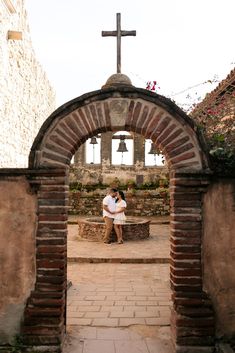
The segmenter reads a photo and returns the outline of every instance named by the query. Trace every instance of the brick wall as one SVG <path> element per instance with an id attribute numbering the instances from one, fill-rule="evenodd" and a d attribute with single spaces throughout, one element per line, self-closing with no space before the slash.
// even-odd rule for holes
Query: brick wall
<path id="1" fill-rule="evenodd" d="M 36 59 L 31 40 L 27 20 L 27 16 L 24 6 L 24 0 L 13 1 L 16 12 L 11 12 L 6 5 L 5 0 L 0 0 L 0 15 L 1 19 L 0 34 L 0 140 L 0 167 L 24 167 L 28 165 L 28 157 L 31 146 L 36 135 L 43 122 L 55 108 L 55 94 L 42 68 Z M 8 31 L 22 31 L 22 40 L 12 40 L 8 39 Z"/>
<path id="2" fill-rule="evenodd" d="M 171 173 L 170 186 L 170 195 L 171 213 L 170 217 L 171 247 L 171 257 L 170 278 L 171 282 L 173 305 L 171 320 L 172 335 L 175 340 L 176 350 L 177 353 L 194 353 L 199 352 L 212 353 L 213 351 L 215 328 L 214 313 L 211 299 L 203 289 L 201 242 L 203 232 L 202 223 L 202 199 L 203 195 L 206 191 L 209 181 L 206 175 L 193 174 L 191 175 L 185 175 L 178 173 Z"/>

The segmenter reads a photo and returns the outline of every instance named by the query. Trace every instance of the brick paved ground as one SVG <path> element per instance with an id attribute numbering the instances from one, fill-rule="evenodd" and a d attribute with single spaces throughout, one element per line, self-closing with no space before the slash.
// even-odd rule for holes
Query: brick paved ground
<path id="1" fill-rule="evenodd" d="M 169 270 L 168 264 L 114 264 L 110 263 L 87 264 L 68 264 L 68 276 L 74 285 L 68 290 L 67 309 L 68 339 L 66 345 L 65 353 L 106 353 L 168 353 L 172 352 L 171 348 L 169 328 L 170 307 Z"/>
<path id="2" fill-rule="evenodd" d="M 64 353 L 172 353 L 169 324 L 171 303 L 170 299 L 169 276 L 169 225 L 161 223 L 162 219 L 165 223 L 168 218 L 154 219 L 154 223 L 150 227 L 150 238 L 146 240 L 126 242 L 122 245 L 114 244 L 109 245 L 96 242 L 79 241 L 76 239 L 77 233 L 77 224 L 69 224 L 68 249 L 68 277 L 72 282 L 72 287 L 68 290 L 67 309 L 67 338 Z M 154 263 L 134 263 L 138 260 L 148 261 Z M 70 217 L 70 221 L 76 222 L 76 217 Z M 95 260 L 99 263 L 88 263 Z M 121 263 L 123 260 L 131 263 Z M 119 263 L 112 263 L 113 260 Z"/>
<path id="3" fill-rule="evenodd" d="M 87 262 L 91 261 L 102 262 L 102 261 L 119 262 L 131 261 L 145 262 L 168 263 L 169 261 L 170 246 L 169 239 L 169 225 L 160 223 L 163 221 L 167 222 L 167 217 L 160 219 L 156 217 L 153 221 L 154 223 L 150 225 L 150 237 L 147 239 L 136 241 L 128 241 L 121 245 L 114 243 L 110 244 L 110 245 L 97 242 L 81 241 L 77 240 L 77 234 L 78 232 L 76 224 L 71 224 L 68 226 L 69 230 L 68 241 L 68 261 L 71 262 L 77 261 L 78 262 Z M 77 218 L 71 218 L 75 222 Z"/>

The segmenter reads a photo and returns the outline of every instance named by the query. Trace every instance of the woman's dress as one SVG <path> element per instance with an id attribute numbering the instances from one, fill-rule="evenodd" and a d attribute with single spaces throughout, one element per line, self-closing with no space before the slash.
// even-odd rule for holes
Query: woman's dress
<path id="1" fill-rule="evenodd" d="M 126 220 L 126 217 L 124 211 L 121 212 L 114 215 L 114 224 L 124 224 Z M 116 211 L 120 211 L 122 208 L 126 208 L 127 204 L 126 205 L 126 201 L 122 200 L 119 202 L 117 202 L 116 207 Z"/>

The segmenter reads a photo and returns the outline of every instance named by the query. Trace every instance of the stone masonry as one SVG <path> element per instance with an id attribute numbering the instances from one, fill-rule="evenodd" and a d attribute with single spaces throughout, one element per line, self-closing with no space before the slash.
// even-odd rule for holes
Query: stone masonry
<path id="1" fill-rule="evenodd" d="M 160 188 L 156 190 L 134 190 L 126 191 L 125 193 L 127 204 L 126 216 L 141 216 L 143 217 L 157 215 L 168 215 L 170 210 L 169 201 L 169 193 L 168 189 Z M 69 213 L 90 216 L 102 216 L 102 199 L 107 195 L 107 190 L 105 189 L 103 190 L 96 190 L 93 192 L 83 192 L 78 191 L 69 193 Z"/>
<path id="2" fill-rule="evenodd" d="M 0 73 L 0 167 L 25 167 L 28 163 L 28 156 L 30 148 L 37 133 L 44 120 L 55 108 L 55 94 L 41 66 L 37 60 L 32 46 L 24 3 L 24 0 L 12 1 L 0 0 L 0 64 L 1 68 Z M 22 33 L 22 39 L 9 39 L 9 31 L 16 31 Z"/>

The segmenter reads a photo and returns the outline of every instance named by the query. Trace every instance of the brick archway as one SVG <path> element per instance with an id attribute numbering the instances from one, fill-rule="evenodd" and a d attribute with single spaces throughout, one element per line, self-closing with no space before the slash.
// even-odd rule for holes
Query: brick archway
<path id="1" fill-rule="evenodd" d="M 36 261 L 37 267 L 35 288 L 27 302 L 23 328 L 24 341 L 28 344 L 55 347 L 55 350 L 62 344 L 65 324 L 66 300 L 66 261 L 67 211 L 68 201 L 67 166 L 78 147 L 90 137 L 100 132 L 125 130 L 135 132 L 152 139 L 165 155 L 170 169 L 171 225 L 171 282 L 173 303 L 172 320 L 172 335 L 177 352 L 197 352 L 196 347 L 204 347 L 203 352 L 210 352 L 213 344 L 214 322 L 210 301 L 203 291 L 201 254 L 202 219 L 202 195 L 208 183 L 206 173 L 209 169 L 206 151 L 202 137 L 190 118 L 168 99 L 145 90 L 132 87 L 117 87 L 89 93 L 63 105 L 50 116 L 43 125 L 32 147 L 29 159 L 29 166 L 41 172 L 38 194 L 38 226 L 36 238 Z"/>
<path id="2" fill-rule="evenodd" d="M 29 166 L 33 168 L 55 166 L 61 167 L 69 165 L 71 159 L 77 148 L 89 138 L 100 132 L 124 130 L 136 132 L 142 135 L 146 138 L 151 138 L 161 149 L 167 158 L 170 169 L 199 170 L 205 170 L 208 166 L 207 158 L 205 154 L 205 149 L 202 137 L 197 130 L 191 119 L 170 100 L 145 90 L 134 88 L 120 87 L 113 89 L 109 89 L 93 92 L 80 97 L 64 105 L 53 113 L 45 122 L 39 132 L 32 147 L 29 159 Z"/>

